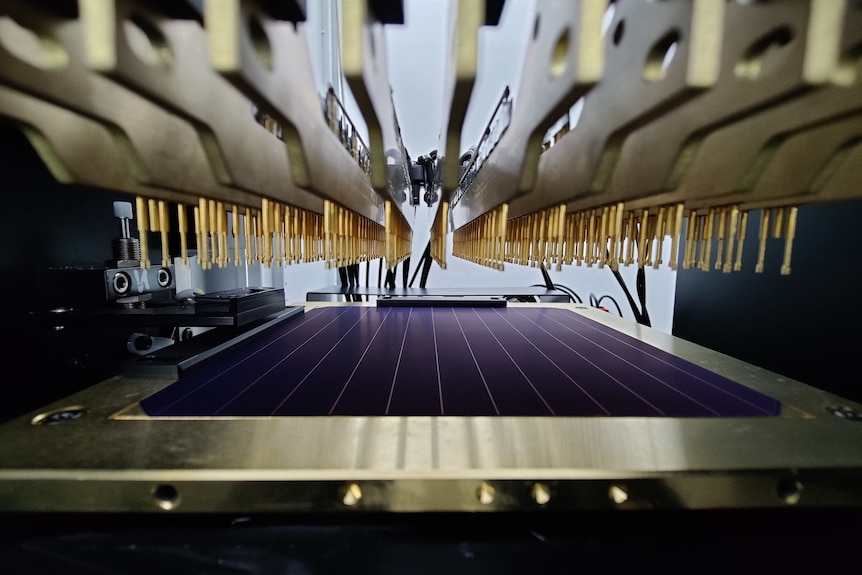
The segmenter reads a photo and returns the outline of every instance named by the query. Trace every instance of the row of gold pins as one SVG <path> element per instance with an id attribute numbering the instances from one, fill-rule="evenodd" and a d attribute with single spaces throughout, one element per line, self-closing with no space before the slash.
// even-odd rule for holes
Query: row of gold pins
<path id="1" fill-rule="evenodd" d="M 688 217 L 689 222 L 686 239 L 686 248 L 683 260 L 684 270 L 695 267 L 702 270 L 719 269 L 726 273 L 742 270 L 742 256 L 749 213 L 734 206 L 717 208 L 708 208 L 705 214 L 692 209 Z M 774 209 L 763 209 L 758 236 L 759 241 L 757 261 L 755 267 L 755 273 L 763 273 L 767 239 L 771 236 L 776 239 L 784 238 L 785 244 L 782 266 L 780 271 L 781 275 L 789 275 L 791 270 L 792 247 L 795 234 L 798 207 L 786 207 Z M 713 265 L 712 261 L 712 243 L 716 243 L 716 257 Z M 734 246 L 737 253 L 734 259 Z"/>
<path id="2" fill-rule="evenodd" d="M 437 262 L 442 269 L 446 269 L 446 239 L 448 228 L 448 214 L 449 204 L 445 201 L 441 201 L 434 223 L 431 230 L 431 255 L 433 260 Z"/>
<path id="3" fill-rule="evenodd" d="M 327 268 L 339 267 L 380 258 L 384 255 L 386 244 L 386 232 L 384 227 L 371 220 L 344 208 L 326 199 L 324 203 L 324 257 Z"/>
<path id="4" fill-rule="evenodd" d="M 396 266 L 410 256 L 412 251 L 412 230 L 409 224 L 401 212 L 395 208 L 391 201 L 386 201 L 384 206 L 385 214 L 385 251 L 386 265 L 390 269 Z"/>
<path id="5" fill-rule="evenodd" d="M 537 264 L 545 266 L 556 265 L 557 270 L 561 269 L 563 261 L 563 251 L 565 243 L 564 231 L 566 218 L 566 208 L 564 204 L 556 207 L 519 217 L 508 222 L 504 254 L 504 261 L 518 265 L 528 265 L 534 268 Z"/>
<path id="6" fill-rule="evenodd" d="M 505 248 L 508 219 L 508 204 L 503 204 L 468 223 L 455 231 L 453 235 L 453 256 L 490 268 L 502 270 L 504 266 Z"/>
<path id="7" fill-rule="evenodd" d="M 193 210 L 193 220 L 198 262 L 202 269 L 210 269 L 214 266 L 224 268 L 231 262 L 230 251 L 233 244 L 233 266 L 240 266 L 243 260 L 241 245 L 244 237 L 245 263 L 260 263 L 269 266 L 323 260 L 323 216 L 310 211 L 263 199 L 260 209 L 242 208 L 236 205 L 226 205 L 222 202 L 201 198 Z M 139 197 L 136 201 L 137 218 L 141 253 L 141 266 L 147 268 L 152 264 L 149 260 L 148 231 L 161 233 L 162 266 L 170 266 L 169 239 L 170 228 L 167 202 L 160 200 L 149 200 Z M 180 243 L 180 257 L 183 264 L 188 265 L 188 205 L 176 204 Z"/>
<path id="8" fill-rule="evenodd" d="M 616 270 L 621 265 L 625 266 L 636 264 L 640 267 L 659 268 L 663 261 L 664 243 L 667 237 L 671 238 L 671 254 L 675 253 L 679 242 L 684 214 L 684 205 L 678 204 L 648 209 L 626 211 L 623 203 L 570 214 L 566 217 L 563 263 L 603 267 L 607 265 Z M 671 269 L 676 269 L 675 259 L 667 263 Z"/>

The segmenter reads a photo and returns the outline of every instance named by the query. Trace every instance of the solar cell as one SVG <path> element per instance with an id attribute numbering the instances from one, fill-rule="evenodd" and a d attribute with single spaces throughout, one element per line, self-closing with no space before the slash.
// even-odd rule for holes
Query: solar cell
<path id="1" fill-rule="evenodd" d="M 570 310 L 541 307 L 481 308 L 451 307 L 356 307 L 319 307 L 266 333 L 263 337 L 243 343 L 186 374 L 171 385 L 141 402 L 142 409 L 150 416 L 440 415 L 716 417 L 779 415 L 780 402 L 729 379 Z"/>

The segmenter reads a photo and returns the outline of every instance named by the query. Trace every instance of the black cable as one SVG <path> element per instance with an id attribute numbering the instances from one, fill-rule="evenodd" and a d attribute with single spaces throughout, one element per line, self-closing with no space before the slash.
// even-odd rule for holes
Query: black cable
<path id="1" fill-rule="evenodd" d="M 581 297 L 569 287 L 562 284 L 554 284 L 554 289 L 559 289 L 568 293 L 579 303 L 583 304 L 583 301 Z"/>
<path id="2" fill-rule="evenodd" d="M 402 265 L 402 280 L 403 288 L 408 288 L 408 280 L 410 261 L 409 255 L 404 261 Z"/>
<path id="3" fill-rule="evenodd" d="M 651 324 L 646 308 L 646 294 L 645 271 L 643 267 L 638 267 L 636 286 L 640 302 L 641 308 L 639 309 L 618 269 L 609 266 L 615 278 L 620 286 L 623 290 L 637 322 L 650 328 Z M 610 259 L 610 253 L 608 249 L 607 255 Z"/>
<path id="4" fill-rule="evenodd" d="M 427 283 L 428 276 L 430 271 L 433 259 L 430 253 L 430 242 L 426 250 L 428 254 L 425 258 L 422 267 L 422 272 L 420 280 L 420 288 L 425 288 Z"/>
<path id="5" fill-rule="evenodd" d="M 550 277 L 548 272 L 543 263 L 540 264 L 540 269 L 544 279 L 545 287 L 550 290 L 554 290 L 554 284 Z"/>
<path id="6" fill-rule="evenodd" d="M 347 271 L 345 267 L 339 267 L 338 272 L 342 288 L 348 287 L 348 276 Z M 344 294 L 346 302 L 352 300 L 348 294 Z"/>
<path id="7" fill-rule="evenodd" d="M 414 272 L 412 276 L 407 287 L 412 287 L 417 276 L 418 276 L 425 257 L 425 253 L 430 249 L 430 241 L 429 246 L 423 254 L 420 259 Z"/>
<path id="8" fill-rule="evenodd" d="M 646 284 L 645 269 L 641 267 L 638 270 L 636 280 L 636 288 L 640 302 L 641 310 L 641 323 L 647 326 L 651 326 L 651 322 L 649 316 L 646 306 Z"/>
<path id="9" fill-rule="evenodd" d="M 354 287 L 359 288 L 361 284 L 360 281 L 360 263 L 356 263 L 351 265 L 351 269 L 354 279 Z M 362 296 L 357 293 L 354 297 L 354 301 L 362 301 Z"/>
<path id="10" fill-rule="evenodd" d="M 637 322 L 639 323 L 643 323 L 642 319 L 642 315 L 624 280 L 618 270 L 611 269 L 612 273 L 623 290 Z"/>
<path id="11" fill-rule="evenodd" d="M 366 288 L 370 287 L 369 283 L 370 269 L 370 260 L 366 260 L 366 265 L 365 284 Z M 369 295 L 366 294 L 365 299 L 365 301 L 369 301 Z"/>
<path id="12" fill-rule="evenodd" d="M 618 303 L 612 296 L 608 295 L 604 295 L 597 299 L 596 303 L 596 307 L 601 307 L 601 303 L 603 299 L 608 299 L 613 302 L 621 318 L 624 316 Z"/>
<path id="13" fill-rule="evenodd" d="M 382 288 L 382 280 L 383 262 L 383 258 L 381 257 L 377 260 L 379 261 L 378 274 L 378 288 Z"/>
<path id="14" fill-rule="evenodd" d="M 424 288 L 427 281 L 427 278 L 432 260 L 431 255 L 431 242 L 429 241 L 425 249 L 409 282 L 409 287 L 412 287 L 417 276 L 421 272 L 422 274 L 419 287 Z"/>

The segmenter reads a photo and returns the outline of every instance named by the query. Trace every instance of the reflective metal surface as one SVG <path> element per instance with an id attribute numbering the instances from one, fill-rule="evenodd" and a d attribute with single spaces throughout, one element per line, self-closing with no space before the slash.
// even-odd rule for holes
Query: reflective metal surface
<path id="1" fill-rule="evenodd" d="M 721 508 L 862 505 L 862 425 L 846 413 L 862 413 L 860 406 L 673 337 L 584 306 L 545 303 L 568 308 L 782 401 L 782 414 L 777 417 L 718 418 L 399 417 L 149 418 L 136 404 L 171 381 L 117 377 L 0 427 L 0 510 L 188 512 L 239 511 L 499 511 L 521 509 Z"/>
<path id="2" fill-rule="evenodd" d="M 601 35 L 601 19 L 606 3 L 599 1 L 584 0 L 576 2 L 537 2 L 533 32 L 527 48 L 518 95 L 511 122 L 494 151 L 467 190 L 459 190 L 452 199 L 450 211 L 454 227 L 458 228 L 510 199 L 515 195 L 533 188 L 544 132 L 581 96 L 598 82 L 604 71 L 604 53 Z"/>

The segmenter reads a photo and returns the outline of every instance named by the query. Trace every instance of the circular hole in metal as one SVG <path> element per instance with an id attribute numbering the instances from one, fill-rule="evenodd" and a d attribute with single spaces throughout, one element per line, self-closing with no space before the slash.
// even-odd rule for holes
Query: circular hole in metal
<path id="1" fill-rule="evenodd" d="M 680 39 L 680 33 L 674 30 L 668 33 L 655 43 L 648 54 L 644 69 L 643 78 L 649 81 L 658 81 L 664 78 L 677 50 Z"/>
<path id="2" fill-rule="evenodd" d="M 857 80 L 857 72 L 862 62 L 862 43 L 859 43 L 843 53 L 833 77 L 833 82 L 840 86 L 852 86 Z"/>
<path id="3" fill-rule="evenodd" d="M 478 488 L 476 496 L 480 503 L 484 505 L 488 505 L 494 502 L 496 494 L 495 488 L 491 485 L 483 481 Z"/>
<path id="4" fill-rule="evenodd" d="M 553 50 L 550 68 L 550 74 L 552 78 L 558 78 L 565 72 L 568 63 L 569 41 L 569 31 L 567 27 L 560 36 L 556 42 Z"/>
<path id="5" fill-rule="evenodd" d="M 83 417 L 87 412 L 87 408 L 83 406 L 69 406 L 41 413 L 37 415 L 31 420 L 31 424 L 37 426 L 50 426 L 77 420 Z"/>
<path id="6" fill-rule="evenodd" d="M 251 16 L 248 21 L 248 29 L 253 48 L 256 56 L 267 70 L 273 70 L 273 61 L 271 45 L 266 32 L 260 20 L 256 16 Z"/>
<path id="7" fill-rule="evenodd" d="M 30 65 L 41 69 L 50 70 L 62 68 L 68 65 L 69 59 L 67 52 L 59 43 L 45 33 L 27 27 L 8 16 L 0 16 L 0 44 L 14 56 Z"/>
<path id="8" fill-rule="evenodd" d="M 178 490 L 172 484 L 159 484 L 154 487 L 152 493 L 154 500 L 159 507 L 165 510 L 170 510 L 176 508 L 179 504 L 180 498 Z"/>
<path id="9" fill-rule="evenodd" d="M 344 488 L 342 495 L 342 503 L 347 506 L 351 507 L 357 505 L 362 497 L 362 492 L 360 486 L 356 483 L 351 483 Z"/>
<path id="10" fill-rule="evenodd" d="M 788 26 L 782 26 L 777 28 L 766 34 L 751 45 L 742 58 L 736 65 L 734 69 L 735 75 L 739 78 L 745 80 L 755 80 L 761 75 L 763 62 L 768 58 L 770 54 L 781 49 L 793 40 L 793 32 Z"/>
<path id="11" fill-rule="evenodd" d="M 793 478 L 786 478 L 779 481 L 776 487 L 776 491 L 779 498 L 786 503 L 791 505 L 796 504 L 800 500 L 803 487 L 799 481 Z"/>
<path id="12" fill-rule="evenodd" d="M 169 269 L 165 268 L 160 268 L 157 277 L 158 285 L 163 288 L 169 286 L 172 280 L 172 275 Z"/>
<path id="13" fill-rule="evenodd" d="M 545 485 L 541 483 L 535 483 L 532 490 L 532 496 L 536 503 L 540 505 L 544 505 L 548 503 L 551 498 L 550 489 Z"/>
<path id="14" fill-rule="evenodd" d="M 113 287 L 117 294 L 124 295 L 130 290 L 131 286 L 131 281 L 129 276 L 124 272 L 117 272 L 113 277 L 112 283 Z"/>
<path id="15" fill-rule="evenodd" d="M 133 16 L 123 22 L 123 32 L 129 47 L 138 59 L 150 66 L 163 67 L 170 65 L 172 61 L 172 54 L 167 41 L 163 34 L 154 24 L 139 16 Z"/>
<path id="16" fill-rule="evenodd" d="M 625 503 L 628 499 L 629 496 L 626 488 L 624 485 L 614 484 L 609 487 L 608 493 L 609 497 L 615 504 L 619 505 Z"/>
<path id="17" fill-rule="evenodd" d="M 615 46 L 619 45 L 623 37 L 625 29 L 625 24 L 624 20 L 620 20 L 614 30 L 612 39 Z"/>

